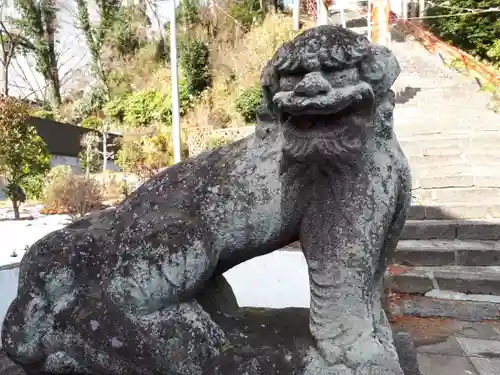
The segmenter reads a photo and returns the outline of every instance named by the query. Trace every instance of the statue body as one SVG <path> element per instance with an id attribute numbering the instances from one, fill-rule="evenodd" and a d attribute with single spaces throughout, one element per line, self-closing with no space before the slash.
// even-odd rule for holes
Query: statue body
<path id="1" fill-rule="evenodd" d="M 231 372 L 215 364 L 224 357 L 232 336 L 201 300 L 213 279 L 246 260 L 269 253 L 300 239 L 309 270 L 311 301 L 308 327 L 315 343 L 302 349 L 290 374 L 325 375 L 403 375 L 380 299 L 382 281 L 388 258 L 395 248 L 409 208 L 411 183 L 408 166 L 391 127 L 395 95 L 389 90 L 400 70 L 390 50 L 370 45 L 365 38 L 339 27 L 321 26 L 307 31 L 280 48 L 262 71 L 263 98 L 255 134 L 230 145 L 207 152 L 168 168 L 149 180 L 114 209 L 80 220 L 43 238 L 32 246 L 21 263 L 18 295 L 9 310 L 2 329 L 3 346 L 9 356 L 30 374 L 41 374 L 241 374 L 242 366 Z M 259 371 L 245 368 L 251 375 Z"/>

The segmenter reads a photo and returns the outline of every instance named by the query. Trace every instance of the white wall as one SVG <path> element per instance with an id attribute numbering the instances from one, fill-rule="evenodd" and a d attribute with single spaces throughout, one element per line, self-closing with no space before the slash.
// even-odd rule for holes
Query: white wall
<path id="1" fill-rule="evenodd" d="M 0 268 L 0 287 L 1 285 L 0 294 L 0 326 L 1 326 L 5 317 L 7 311 L 11 303 L 14 299 L 16 295 L 18 282 L 19 270 L 18 266 L 13 267 L 9 265 L 9 268 Z M 0 333 L 0 348 L 1 346 L 1 330 Z"/>
<path id="2" fill-rule="evenodd" d="M 71 166 L 74 172 L 81 173 L 82 171 L 81 165 L 80 161 L 78 157 L 65 156 L 57 155 L 53 155 L 51 161 L 52 168 L 53 167 L 61 165 L 66 165 Z M 118 166 L 112 161 L 108 159 L 107 166 L 107 170 L 114 172 L 120 170 Z"/>
<path id="3" fill-rule="evenodd" d="M 74 157 L 57 155 L 53 155 L 51 158 L 51 166 L 54 167 L 62 165 L 67 165 L 71 167 L 73 171 L 78 173 L 82 171 L 79 159 L 78 157 Z"/>
<path id="4" fill-rule="evenodd" d="M 277 251 L 270 254 L 252 259 L 228 271 L 224 275 L 233 289 L 238 305 L 244 307 L 282 308 L 293 307 L 299 307 L 308 308 L 310 299 L 307 266 L 303 254 L 299 251 Z M 17 291 L 18 277 L 18 268 L 0 271 L 0 283 L 1 287 L 0 298 L 0 322 L 2 322 L 9 305 L 15 297 Z"/>

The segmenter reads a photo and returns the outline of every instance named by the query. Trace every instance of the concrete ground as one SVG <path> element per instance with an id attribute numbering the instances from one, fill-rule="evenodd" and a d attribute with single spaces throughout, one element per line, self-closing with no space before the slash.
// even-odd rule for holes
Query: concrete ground
<path id="1" fill-rule="evenodd" d="M 500 375 L 500 322 L 465 322 L 451 319 L 403 317 L 394 320 L 393 324 L 408 331 L 415 342 L 420 370 L 423 375 Z"/>
<path id="2" fill-rule="evenodd" d="M 475 323 L 437 318 L 424 318 L 404 317 L 393 321 L 393 326 L 406 329 L 414 339 L 417 349 L 419 365 L 422 375 L 500 375 L 500 322 L 481 322 Z M 7 359 L 0 349 L 0 375 L 24 375 L 23 371 Z"/>

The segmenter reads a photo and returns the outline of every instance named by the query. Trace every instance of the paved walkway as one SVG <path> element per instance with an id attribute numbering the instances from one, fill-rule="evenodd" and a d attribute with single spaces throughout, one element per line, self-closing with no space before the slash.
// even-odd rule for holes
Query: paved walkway
<path id="1" fill-rule="evenodd" d="M 422 375 L 500 375 L 500 322 L 487 322 L 475 323 L 439 318 L 425 318 L 406 317 L 397 319 L 394 324 L 399 327 L 407 329 L 415 342 L 417 348 L 419 365 Z"/>

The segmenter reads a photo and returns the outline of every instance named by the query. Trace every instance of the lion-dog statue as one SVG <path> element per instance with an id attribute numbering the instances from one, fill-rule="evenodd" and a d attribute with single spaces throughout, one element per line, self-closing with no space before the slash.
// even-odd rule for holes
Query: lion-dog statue
<path id="1" fill-rule="evenodd" d="M 364 36 L 336 26 L 320 26 L 307 30 L 280 47 L 263 69 L 261 77 L 262 99 L 254 135 L 173 165 L 150 179 L 114 208 L 86 217 L 43 237 L 29 248 L 21 262 L 18 292 L 2 325 L 3 350 L 30 375 L 39 374 L 173 374 L 188 375 L 209 373 L 209 362 L 223 355 L 228 346 L 228 335 L 196 299 L 214 278 L 242 262 L 269 253 L 299 240 L 307 263 L 310 287 L 309 331 L 314 343 L 294 374 L 323 375 L 402 375 L 390 328 L 381 305 L 381 290 L 388 259 L 396 247 L 410 204 L 411 181 L 408 164 L 392 129 L 394 94 L 390 89 L 400 72 L 397 60 L 388 48 L 370 44 Z M 261 374 L 239 369 L 234 374 Z M 219 367 L 211 373 L 227 374 Z"/>

